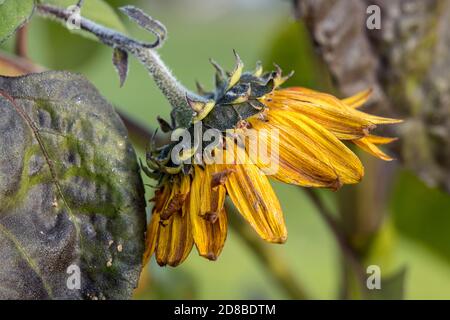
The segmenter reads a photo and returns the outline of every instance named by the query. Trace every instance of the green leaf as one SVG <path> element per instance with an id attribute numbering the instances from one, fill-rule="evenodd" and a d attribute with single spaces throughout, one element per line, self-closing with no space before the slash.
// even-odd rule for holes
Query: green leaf
<path id="1" fill-rule="evenodd" d="M 128 139 L 126 129 L 112 107 L 84 77 L 64 72 L 45 72 L 16 78 L 0 77 L 0 167 L 0 299 L 121 299 L 130 297 L 139 277 L 144 246 L 145 218 L 145 204 L 143 188 L 135 153 Z M 78 266 L 81 273 L 81 288 L 72 290 L 67 284 L 75 274 L 67 274 L 68 267 Z"/>
<path id="2" fill-rule="evenodd" d="M 108 28 L 110 28 L 122 33 L 126 34 L 126 29 L 124 25 L 118 16 L 115 10 L 107 3 L 103 0 L 89 0 L 84 2 L 81 11 L 82 16 Z M 39 0 L 39 2 L 56 6 L 63 8 L 67 8 L 76 4 L 78 2 L 75 0 Z M 82 35 L 91 39 L 97 39 L 93 35 L 87 32 L 78 30 L 73 30 L 73 32 Z"/>
<path id="3" fill-rule="evenodd" d="M 34 0 L 4 0 L 0 2 L 0 43 L 2 42 L 10 36 L 30 18 L 34 10 Z"/>

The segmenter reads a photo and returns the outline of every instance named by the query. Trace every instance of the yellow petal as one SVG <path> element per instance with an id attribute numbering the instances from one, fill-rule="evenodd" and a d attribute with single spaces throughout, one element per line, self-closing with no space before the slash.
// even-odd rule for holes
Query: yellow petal
<path id="1" fill-rule="evenodd" d="M 382 144 L 380 145 L 388 144 L 397 140 L 398 140 L 398 138 L 392 137 L 385 137 L 374 135 L 370 135 L 364 138 L 364 139 L 374 144 Z"/>
<path id="2" fill-rule="evenodd" d="M 358 110 L 354 110 L 355 113 L 359 116 L 364 118 L 373 123 L 377 125 L 382 124 L 391 124 L 402 123 L 403 121 L 404 120 L 390 118 L 377 116 L 365 113 Z"/>
<path id="3" fill-rule="evenodd" d="M 166 184 L 162 188 L 155 191 L 154 204 L 152 211 L 151 219 L 147 227 L 146 236 L 146 248 L 144 254 L 143 260 L 143 264 L 146 265 L 155 251 L 157 244 L 159 228 L 160 220 L 160 214 L 168 201 L 171 194 L 170 188 Z"/>
<path id="4" fill-rule="evenodd" d="M 190 182 L 190 178 L 187 176 L 182 176 L 181 183 L 179 177 L 176 178 L 172 185 L 171 193 L 169 198 L 161 211 L 160 218 L 162 221 L 169 219 L 171 215 L 179 211 L 183 212 L 181 211 L 186 198 L 189 191 Z"/>
<path id="5" fill-rule="evenodd" d="M 358 157 L 331 133 L 315 122 L 308 117 L 297 112 L 287 111 L 268 111 L 268 121 L 280 129 L 280 134 L 285 136 L 285 138 L 291 141 L 292 145 L 297 146 L 308 153 L 312 157 L 324 163 L 333 168 L 341 182 L 345 184 L 356 183 L 360 181 L 364 173 L 364 169 Z"/>
<path id="6" fill-rule="evenodd" d="M 189 215 L 187 214 L 183 215 L 179 212 L 171 216 L 171 217 L 168 221 L 160 225 L 159 229 L 158 242 L 156 250 L 156 260 L 159 265 L 162 266 L 168 265 L 174 267 L 183 262 L 187 257 L 192 249 L 193 243 Z"/>
<path id="7" fill-rule="evenodd" d="M 190 217 L 192 224 L 192 231 L 195 244 L 200 255 L 210 260 L 216 260 L 221 252 L 225 242 L 227 234 L 227 217 L 225 209 L 223 207 L 225 196 L 225 188 L 222 184 L 213 188 L 211 184 L 214 165 L 207 165 L 204 171 L 200 167 L 195 166 L 194 178 L 192 183 L 190 195 Z"/>
<path id="8" fill-rule="evenodd" d="M 195 123 L 202 120 L 211 112 L 215 105 L 215 101 L 213 100 L 207 100 L 209 101 L 205 102 L 201 110 L 197 112 L 196 116 L 193 119 L 193 123 Z"/>
<path id="9" fill-rule="evenodd" d="M 393 124 L 402 122 L 402 120 L 375 116 L 355 109 L 346 104 L 345 101 L 349 102 L 354 107 L 368 99 L 371 92 L 367 90 L 342 101 L 331 95 L 304 88 L 296 87 L 275 91 L 263 101 L 269 108 L 286 109 L 291 109 L 304 114 L 313 119 L 337 136 L 340 140 L 348 140 L 357 139 L 367 135 L 368 131 L 375 128 L 376 124 Z"/>
<path id="10" fill-rule="evenodd" d="M 367 152 L 381 159 L 386 161 L 390 161 L 394 160 L 394 159 L 385 153 L 376 146 L 376 144 L 387 144 L 391 142 L 396 140 L 396 138 L 383 137 L 379 136 L 370 135 L 366 137 L 358 140 L 354 140 L 353 142 L 358 146 Z"/>
<path id="11" fill-rule="evenodd" d="M 160 222 L 159 218 L 159 214 L 152 214 L 150 223 L 148 224 L 146 234 L 146 248 L 144 253 L 143 262 L 144 267 L 148 262 L 155 251 L 155 250 L 157 243 L 159 223 Z"/>
<path id="12" fill-rule="evenodd" d="M 335 189 L 339 186 L 338 176 L 333 168 L 316 158 L 311 156 L 304 146 L 294 145 L 290 139 L 286 139 L 285 134 L 273 134 L 277 128 L 270 123 L 254 119 L 250 121 L 254 128 L 248 130 L 244 130 L 243 135 L 248 138 L 245 144 L 248 153 L 252 161 L 264 172 L 269 174 L 269 176 L 286 183 L 309 187 L 327 187 Z M 261 152 L 261 148 L 264 148 L 264 144 L 270 153 L 265 156 L 266 152 Z M 274 171 L 275 165 L 278 165 L 278 169 Z"/>
<path id="13" fill-rule="evenodd" d="M 218 185 L 213 188 L 212 183 L 213 176 L 216 172 L 214 163 L 211 165 L 205 165 L 205 171 L 204 180 L 202 184 L 202 196 L 201 211 L 200 213 L 202 216 L 208 213 L 215 213 L 219 212 L 223 208 L 225 199 L 226 191 L 224 185 Z"/>
<path id="14" fill-rule="evenodd" d="M 173 266 L 177 266 L 185 260 L 189 254 L 193 245 L 193 240 L 190 219 L 188 212 L 189 208 L 189 201 L 184 201 L 179 209 L 171 214 L 160 222 L 156 250 L 156 260 L 158 264 L 162 266 L 166 265 Z M 171 198 L 179 194 L 185 194 L 189 192 L 190 184 L 190 178 L 187 176 L 182 176 L 181 182 L 174 182 L 172 188 L 176 191 L 172 191 Z M 167 211 L 167 206 L 163 209 L 163 213 Z M 170 204 L 172 199 L 169 199 L 168 204 Z"/>
<path id="15" fill-rule="evenodd" d="M 350 97 L 341 100 L 343 103 L 350 107 L 355 109 L 360 107 L 365 103 L 367 102 L 371 95 L 373 90 L 371 89 L 367 89 L 365 90 L 360 92 Z"/>
<path id="16" fill-rule="evenodd" d="M 228 194 L 236 207 L 241 214 L 264 240 L 275 243 L 284 243 L 287 238 L 287 232 L 280 204 L 267 178 L 259 169 L 255 164 L 240 164 L 232 165 L 228 164 L 221 167 L 232 167 L 235 172 L 230 175 L 225 183 Z M 246 152 L 239 147 L 235 148 L 238 159 L 242 156 L 238 153 Z M 228 140 L 226 153 L 234 151 L 228 149 L 231 144 Z"/>
<path id="17" fill-rule="evenodd" d="M 319 92 L 315 90 L 303 87 L 290 87 L 284 90 L 290 90 L 295 91 L 302 94 L 318 94 Z"/>
<path id="18" fill-rule="evenodd" d="M 354 110 L 346 106 L 339 100 L 331 95 L 318 93 L 310 94 L 304 94 L 296 90 L 282 89 L 284 90 L 277 90 L 265 100 L 262 102 L 272 109 L 279 110 L 294 111 L 309 117 L 331 132 L 340 139 L 347 140 L 358 139 L 367 135 L 368 131 L 376 126 L 371 121 L 363 117 Z"/>
<path id="19" fill-rule="evenodd" d="M 347 112 L 350 112 L 354 116 L 359 117 L 376 125 L 381 124 L 394 124 L 403 122 L 403 120 L 396 119 L 378 116 L 370 114 L 357 110 L 355 106 L 354 108 L 348 106 L 347 104 L 342 101 L 331 95 L 323 93 L 318 93 L 322 99 L 327 100 L 336 107 Z M 364 95 L 367 95 L 367 100 L 369 97 L 372 91 L 366 92 L 368 91 L 364 91 L 356 95 L 360 95 L 362 97 L 361 101 L 364 100 Z M 352 102 L 356 104 L 360 102 Z M 354 98 L 351 97 L 347 99 Z M 361 102 L 364 103 L 365 101 Z"/>

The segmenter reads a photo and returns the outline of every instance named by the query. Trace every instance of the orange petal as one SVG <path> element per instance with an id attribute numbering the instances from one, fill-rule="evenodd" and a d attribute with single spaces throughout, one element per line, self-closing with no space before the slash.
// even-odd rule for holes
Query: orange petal
<path id="1" fill-rule="evenodd" d="M 156 260 L 159 265 L 162 266 L 168 265 L 174 267 L 183 262 L 187 257 L 192 249 L 193 243 L 189 214 L 183 214 L 180 212 L 175 213 L 169 219 L 159 226 L 158 241 L 156 251 Z"/>
<path id="2" fill-rule="evenodd" d="M 159 223 L 157 240 L 156 245 L 156 260 L 159 265 L 163 266 L 168 265 L 173 267 L 178 265 L 186 259 L 192 249 L 193 241 L 189 212 L 189 201 L 184 201 L 180 207 L 177 206 L 176 211 L 164 216 L 163 220 L 159 214 Z M 166 214 L 167 208 L 172 202 L 173 198 L 175 198 L 180 194 L 186 195 L 189 193 L 190 185 L 190 176 L 182 176 L 180 181 L 174 181 L 172 185 L 172 190 L 171 195 L 161 212 Z"/>
<path id="3" fill-rule="evenodd" d="M 366 140 L 374 144 L 379 144 L 381 145 L 388 144 L 397 140 L 398 140 L 398 138 L 392 137 L 385 137 L 374 135 L 370 135 L 364 138 Z"/>
<path id="4" fill-rule="evenodd" d="M 318 93 L 310 94 L 301 94 L 297 91 L 292 91 L 286 89 L 276 91 L 262 102 L 272 109 L 279 110 L 294 111 L 309 117 L 341 139 L 346 140 L 358 139 L 367 135 L 368 130 L 373 129 L 375 124 L 358 114 L 352 109 L 344 104 L 338 99 L 330 95 Z"/>
<path id="5" fill-rule="evenodd" d="M 341 100 L 343 103 L 350 107 L 355 109 L 360 107 L 365 103 L 367 102 L 371 95 L 373 91 L 372 89 L 367 89 L 365 90 L 360 92 L 350 97 Z"/>
<path id="6" fill-rule="evenodd" d="M 159 228 L 160 220 L 160 215 L 166 204 L 169 200 L 171 193 L 170 188 L 165 184 L 162 188 L 155 190 L 154 202 L 155 202 L 152 212 L 151 219 L 147 227 L 146 236 L 146 248 L 143 259 L 143 264 L 146 265 L 155 251 L 157 244 Z"/>
<path id="7" fill-rule="evenodd" d="M 353 143 L 354 143 L 362 149 L 371 154 L 381 159 L 386 161 L 390 161 L 395 160 L 380 149 L 375 145 L 378 144 L 387 144 L 397 139 L 393 138 L 390 138 L 370 135 L 370 136 L 358 140 L 354 140 Z"/>
<path id="8" fill-rule="evenodd" d="M 284 243 L 287 238 L 287 232 L 284 219 L 279 201 L 270 184 L 267 178 L 259 169 L 255 164 L 241 164 L 231 165 L 229 164 L 222 167 L 231 167 L 236 171 L 229 176 L 226 182 L 226 187 L 228 194 L 236 207 L 242 215 L 262 238 L 267 241 L 275 243 Z M 236 147 L 237 158 L 240 158 L 245 151 L 238 147 Z M 229 149 L 231 144 L 228 140 L 226 153 L 234 151 Z"/>
<path id="9" fill-rule="evenodd" d="M 282 135 L 291 141 L 293 145 L 307 151 L 309 155 L 333 168 L 339 179 L 342 183 L 347 184 L 355 183 L 359 182 L 364 174 L 364 169 L 358 157 L 331 133 L 315 122 L 308 117 L 296 112 L 288 111 L 272 111 L 268 113 L 268 119 L 272 124 L 280 129 Z"/>
<path id="10" fill-rule="evenodd" d="M 148 262 L 155 251 L 157 244 L 159 224 L 160 223 L 159 214 L 152 214 L 150 223 L 148 224 L 146 234 L 146 249 L 144 253 L 143 263 L 144 267 Z"/>
<path id="11" fill-rule="evenodd" d="M 294 145 L 291 139 L 287 139 L 284 134 L 275 134 L 275 130 L 280 130 L 271 124 L 272 123 L 256 120 L 250 120 L 253 126 L 252 129 L 242 130 L 242 140 L 246 140 L 245 145 L 251 159 L 260 169 L 271 177 L 286 183 L 309 187 L 326 187 L 335 188 L 338 184 L 338 176 L 332 167 L 310 155 L 309 151 L 300 145 Z M 262 147 L 271 152 L 261 152 Z"/>
<path id="12" fill-rule="evenodd" d="M 211 184 L 214 165 L 207 165 L 206 170 L 202 170 L 199 166 L 195 166 L 194 178 L 192 183 L 190 195 L 190 215 L 192 226 L 193 237 L 198 251 L 200 255 L 210 260 L 216 260 L 221 252 L 225 242 L 227 234 L 227 216 L 224 207 L 225 193 L 226 191 L 224 185 L 219 185 L 213 188 Z"/>

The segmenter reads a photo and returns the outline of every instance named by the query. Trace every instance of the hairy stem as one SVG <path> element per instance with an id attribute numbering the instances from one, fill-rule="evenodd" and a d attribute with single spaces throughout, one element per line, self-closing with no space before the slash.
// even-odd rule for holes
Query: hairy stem
<path id="1" fill-rule="evenodd" d="M 160 46 L 164 39 L 160 37 L 158 32 L 151 31 L 157 36 L 157 40 L 153 43 L 145 43 L 128 37 L 114 30 L 107 28 L 81 16 L 73 17 L 73 12 L 69 11 L 65 9 L 45 4 L 39 4 L 37 7 L 39 13 L 44 16 L 66 24 L 75 18 L 79 25 L 80 29 L 88 32 L 94 35 L 103 43 L 113 48 L 122 50 L 132 54 L 145 66 L 153 78 L 158 87 L 165 96 L 173 108 L 181 109 L 191 114 L 192 112 L 186 100 L 186 96 L 198 99 L 198 96 L 187 89 L 175 78 L 169 69 L 161 59 L 155 49 Z M 148 23 L 152 23 L 161 27 L 162 24 L 146 16 Z M 151 24 L 147 29 L 152 28 Z"/>

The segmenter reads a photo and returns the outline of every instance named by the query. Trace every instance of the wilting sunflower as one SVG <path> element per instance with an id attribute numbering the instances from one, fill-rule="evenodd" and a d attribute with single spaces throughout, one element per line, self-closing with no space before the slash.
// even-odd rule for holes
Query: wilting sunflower
<path id="1" fill-rule="evenodd" d="M 277 156 L 278 168 L 270 177 L 283 182 L 308 187 L 323 187 L 335 190 L 345 184 L 359 183 L 364 174 L 364 169 L 359 159 L 343 142 L 349 141 L 383 160 L 392 160 L 376 146 L 388 143 L 396 139 L 371 135 L 370 131 L 380 124 L 393 124 L 401 121 L 371 115 L 357 110 L 370 97 L 370 90 L 364 91 L 344 100 L 340 100 L 331 95 L 300 87 L 282 89 L 278 88 L 289 76 L 283 77 L 280 69 L 265 74 L 259 64 L 254 72 L 243 72 L 243 65 L 236 53 L 237 64 L 233 71 L 228 73 L 212 61 L 216 71 L 216 91 L 207 93 L 199 86 L 199 96 L 195 99 L 188 97 L 188 102 L 194 112 L 190 127 L 178 129 L 176 123 L 161 122 L 163 130 L 193 132 L 194 125 L 201 121 L 203 130 L 212 128 L 221 132 L 232 132 L 211 151 L 218 161 L 199 161 L 196 157 L 204 148 L 203 144 L 194 144 L 180 155 L 182 162 L 175 162 L 171 157 L 176 141 L 157 147 L 153 143 L 147 154 L 147 174 L 158 181 L 155 193 L 153 210 L 147 233 L 146 263 L 154 253 L 158 264 L 176 266 L 185 260 L 195 243 L 200 255 L 211 260 L 216 260 L 223 248 L 227 233 L 227 213 L 223 204 L 227 194 L 244 218 L 264 240 L 274 243 L 284 243 L 287 238 L 287 232 L 280 204 L 266 175 L 267 163 L 257 155 L 249 156 L 249 144 L 244 142 L 243 136 L 253 136 L 265 143 L 275 139 L 279 147 Z M 277 135 L 256 135 L 263 130 L 277 133 Z M 232 161 L 223 161 L 229 153 L 233 153 Z M 237 161 L 243 158 L 247 161 Z"/>

